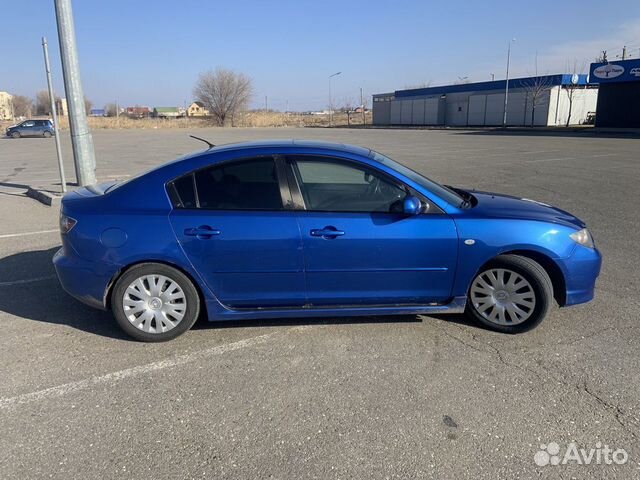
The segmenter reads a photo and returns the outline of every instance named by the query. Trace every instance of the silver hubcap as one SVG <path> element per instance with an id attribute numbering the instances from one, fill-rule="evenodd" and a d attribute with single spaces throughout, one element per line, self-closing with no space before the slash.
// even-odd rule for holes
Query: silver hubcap
<path id="1" fill-rule="evenodd" d="M 145 275 L 132 282 L 125 291 L 123 298 L 124 313 L 131 324 L 142 331 L 149 333 L 164 333 L 176 327 L 185 316 L 187 305 L 185 293 L 175 281 L 165 276 L 159 275 Z"/>
<path id="2" fill-rule="evenodd" d="M 533 312 L 536 304 L 535 293 L 530 283 L 519 274 L 507 269 L 491 269 L 483 272 L 474 279 L 470 291 L 472 304 L 476 311 L 487 320 L 498 325 L 517 325 L 527 320 Z"/>

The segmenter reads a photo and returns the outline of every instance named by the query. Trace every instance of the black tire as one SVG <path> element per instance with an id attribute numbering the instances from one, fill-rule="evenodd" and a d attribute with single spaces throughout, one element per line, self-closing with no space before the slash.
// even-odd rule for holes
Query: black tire
<path id="1" fill-rule="evenodd" d="M 44 131 L 43 136 L 46 138 L 51 138 L 52 136 L 51 132 L 47 131 Z"/>
<path id="2" fill-rule="evenodd" d="M 529 331 L 541 323 L 547 315 L 553 300 L 553 285 L 549 276 L 542 266 L 536 262 L 526 257 L 515 255 L 500 255 L 490 262 L 475 276 L 469 287 L 467 304 L 465 313 L 468 317 L 493 330 L 505 333 L 514 334 Z M 529 284 L 534 296 L 534 307 L 527 312 L 528 318 L 520 323 L 509 325 L 494 323 L 479 312 L 478 308 L 481 304 L 475 305 L 472 299 L 472 288 L 479 277 L 493 269 L 503 269 L 510 272 L 514 272 L 524 278 Z M 507 315 L 507 319 L 512 318 Z"/>
<path id="3" fill-rule="evenodd" d="M 15 131 L 11 133 L 11 138 L 16 139 L 21 137 L 21 134 L 19 132 Z"/>
<path id="4" fill-rule="evenodd" d="M 118 279 L 113 289 L 111 297 L 111 306 L 115 319 L 125 332 L 137 340 L 147 342 L 161 342 L 174 339 L 191 328 L 198 318 L 200 311 L 200 297 L 198 291 L 191 280 L 184 274 L 178 270 L 167 265 L 155 263 L 144 263 L 133 266 Z M 127 289 L 134 281 L 146 275 L 161 275 L 176 283 L 184 293 L 186 308 L 183 318 L 178 321 L 176 325 L 166 332 L 146 332 L 132 324 L 125 312 L 124 297 Z M 148 320 L 154 325 L 155 321 Z"/>

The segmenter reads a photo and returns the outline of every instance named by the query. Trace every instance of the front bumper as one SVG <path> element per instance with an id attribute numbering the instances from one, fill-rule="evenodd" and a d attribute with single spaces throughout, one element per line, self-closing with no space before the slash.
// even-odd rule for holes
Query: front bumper
<path id="1" fill-rule="evenodd" d="M 118 272 L 118 267 L 112 264 L 91 262 L 85 260 L 70 252 L 63 246 L 53 257 L 53 261 L 58 278 L 64 290 L 72 296 L 82 302 L 95 308 L 106 309 L 106 292 L 112 280 Z"/>
<path id="2" fill-rule="evenodd" d="M 577 245 L 570 257 L 558 261 L 558 262 L 564 273 L 566 289 L 566 296 L 564 306 L 574 305 L 589 302 L 594 298 L 596 280 L 600 272 L 602 263 L 602 258 L 600 252 L 595 248 L 589 248 Z"/>

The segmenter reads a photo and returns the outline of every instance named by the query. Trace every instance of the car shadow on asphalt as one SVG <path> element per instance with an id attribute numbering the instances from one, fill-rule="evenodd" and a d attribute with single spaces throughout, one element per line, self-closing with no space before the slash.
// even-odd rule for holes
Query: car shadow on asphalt
<path id="1" fill-rule="evenodd" d="M 119 328 L 110 311 L 102 311 L 87 306 L 68 295 L 61 287 L 55 275 L 52 259 L 59 246 L 45 250 L 38 250 L 16 253 L 0 259 L 0 312 L 4 312 L 16 317 L 40 322 L 67 326 L 97 335 L 111 338 L 134 341 Z M 195 330 L 258 327 L 272 327 L 314 325 L 405 323 L 420 323 L 424 319 L 416 315 L 384 316 L 296 318 L 209 322 L 202 316 L 194 326 Z M 476 326 L 461 315 L 434 315 L 424 317 Z"/>
<path id="2" fill-rule="evenodd" d="M 49 249 L 21 252 L 0 259 L 0 310 L 13 316 L 45 323 L 64 325 L 101 336 L 126 340 L 132 340 L 119 327 L 109 312 L 101 311 L 87 306 L 74 299 L 63 290 L 56 277 L 52 261 L 53 256 L 59 247 Z"/>

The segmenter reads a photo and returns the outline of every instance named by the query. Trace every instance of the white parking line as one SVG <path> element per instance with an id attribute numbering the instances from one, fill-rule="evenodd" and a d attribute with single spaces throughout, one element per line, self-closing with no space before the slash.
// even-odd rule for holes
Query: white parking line
<path id="1" fill-rule="evenodd" d="M 526 163 L 532 163 L 549 162 L 567 160 L 573 160 L 576 158 L 574 157 L 559 157 L 557 158 L 537 159 L 531 160 L 527 160 Z"/>
<path id="2" fill-rule="evenodd" d="M 29 232 L 20 233 L 6 234 L 0 235 L 0 239 L 7 238 L 13 238 L 17 237 L 33 235 L 49 233 L 59 232 L 59 229 L 53 229 L 49 230 L 45 230 Z"/>
<path id="3" fill-rule="evenodd" d="M 55 275 L 51 275 L 49 276 L 37 277 L 29 279 L 17 280 L 16 281 L 0 282 L 0 287 L 24 284 L 36 282 L 53 279 L 57 277 Z"/>
<path id="4" fill-rule="evenodd" d="M 265 342 L 270 338 L 274 337 L 278 332 L 271 333 L 237 341 L 232 343 L 217 346 L 200 351 L 181 355 L 171 358 L 114 372 L 99 376 L 95 376 L 82 380 L 12 397 L 0 398 L 0 411 L 16 406 L 37 401 L 63 396 L 69 393 L 84 390 L 93 386 L 115 383 L 125 379 L 193 362 L 200 359 L 221 355 L 225 353 L 254 346 Z"/>

